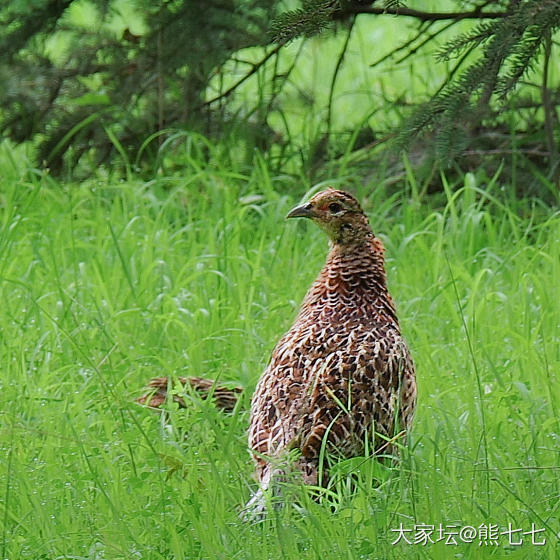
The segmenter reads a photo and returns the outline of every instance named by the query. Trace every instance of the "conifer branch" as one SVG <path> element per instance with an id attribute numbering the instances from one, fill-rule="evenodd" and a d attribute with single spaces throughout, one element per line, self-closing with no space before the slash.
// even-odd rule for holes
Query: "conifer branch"
<path id="1" fill-rule="evenodd" d="M 505 17 L 509 14 L 505 11 L 484 11 L 478 8 L 470 11 L 454 12 L 429 12 L 403 7 L 394 8 L 390 7 L 379 7 L 355 5 L 344 6 L 343 13 L 356 15 L 359 14 L 384 15 L 389 15 L 403 17 L 411 17 L 424 22 L 431 21 L 475 19 L 497 19 Z"/>

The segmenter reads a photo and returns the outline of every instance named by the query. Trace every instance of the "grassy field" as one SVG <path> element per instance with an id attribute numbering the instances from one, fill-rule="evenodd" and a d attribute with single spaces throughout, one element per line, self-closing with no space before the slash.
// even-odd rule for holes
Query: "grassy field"
<path id="1" fill-rule="evenodd" d="M 391 194 L 378 176 L 360 187 L 351 176 L 330 183 L 348 187 L 363 200 L 375 231 L 386 242 L 390 286 L 417 365 L 420 396 L 414 431 L 398 465 L 382 467 L 369 457 L 339 463 L 330 490 L 319 504 L 294 487 L 303 510 L 285 506 L 260 525 L 243 523 L 237 514 L 255 486 L 246 441 L 247 401 L 277 339 L 291 323 L 307 287 L 322 265 L 327 247 L 325 236 L 313 226 L 284 222 L 285 214 L 311 186 L 287 176 L 272 177 L 258 157 L 250 172 L 218 163 L 191 160 L 190 171 L 179 177 L 159 177 L 151 182 L 96 180 L 80 184 L 57 184 L 48 177 L 18 168 L 7 151 L 0 156 L 0 365 L 0 559 L 245 559 L 558 558 L 560 522 L 560 214 L 531 202 L 510 199 L 507 184 L 470 175 L 440 202 L 420 200 L 412 175 L 400 195 Z M 247 387 L 246 396 L 233 415 L 223 415 L 210 404 L 192 397 L 188 410 L 168 410 L 169 422 L 133 403 L 150 376 L 187 374 L 230 380 Z M 496 524 L 499 544 L 479 544 L 483 527 Z M 441 542 L 422 544 L 422 524 L 434 526 L 430 539 Z M 400 526 L 412 544 L 395 543 Z"/>

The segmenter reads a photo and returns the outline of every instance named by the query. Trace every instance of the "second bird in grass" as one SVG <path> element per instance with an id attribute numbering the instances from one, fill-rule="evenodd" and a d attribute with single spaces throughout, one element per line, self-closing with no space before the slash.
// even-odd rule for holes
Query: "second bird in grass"
<path id="1" fill-rule="evenodd" d="M 249 436 L 249 443 L 255 461 L 260 490 L 249 504 L 249 509 L 261 510 L 263 506 L 262 493 L 278 478 L 283 477 L 282 456 L 293 448 L 301 453 L 294 466 L 306 484 L 323 483 L 318 479 L 320 450 L 346 458 L 363 455 L 366 440 L 370 438 L 377 454 L 391 454 L 395 437 L 406 432 L 411 425 L 416 403 L 416 384 L 414 367 L 406 344 L 402 337 L 393 302 L 387 288 L 383 244 L 374 235 L 359 203 L 351 194 L 340 190 L 328 189 L 313 196 L 309 202 L 292 210 L 287 218 L 309 218 L 327 233 L 330 241 L 330 249 L 325 266 L 307 293 L 294 324 L 276 345 L 269 363 L 258 384 L 252 400 Z"/>
<path id="2" fill-rule="evenodd" d="M 349 193 L 331 188 L 314 195 L 309 202 L 293 209 L 287 218 L 309 218 L 325 231 L 330 241 L 330 249 L 325 266 L 307 293 L 293 326 L 279 341 L 257 386 L 252 400 L 249 434 L 249 445 L 254 458 L 259 489 L 247 506 L 247 515 L 260 514 L 265 508 L 265 491 L 286 477 L 288 470 L 295 470 L 300 480 L 308 484 L 323 484 L 325 480 L 318 480 L 322 451 L 343 458 L 364 455 L 367 440 L 378 455 L 391 455 L 396 441 L 406 434 L 411 424 L 416 404 L 416 384 L 414 368 L 406 343 L 402 338 L 393 302 L 387 289 L 383 245 L 375 236 L 358 201 Z M 236 391 L 214 386 L 211 381 L 197 378 L 186 378 L 182 380 L 205 396 L 215 396 L 217 405 L 232 410 L 237 396 Z M 138 400 L 144 404 L 158 407 L 166 398 L 168 379 L 160 378 L 151 381 L 152 393 Z M 287 464 L 290 450 L 299 450 L 295 464 Z M 174 396 L 182 407 L 186 404 L 180 397 Z"/>

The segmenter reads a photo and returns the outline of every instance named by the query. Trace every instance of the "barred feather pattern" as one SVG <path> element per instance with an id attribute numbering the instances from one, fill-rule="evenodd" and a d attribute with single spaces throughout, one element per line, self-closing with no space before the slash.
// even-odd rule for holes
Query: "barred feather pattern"
<path id="1" fill-rule="evenodd" d="M 373 435 L 374 448 L 379 453 L 393 453 L 391 442 L 399 432 L 404 435 L 411 425 L 416 403 L 416 386 L 414 366 L 407 346 L 401 334 L 393 302 L 387 290 L 383 244 L 374 235 L 358 202 L 353 196 L 343 191 L 329 189 L 314 196 L 309 203 L 293 210 L 287 217 L 309 217 L 329 234 L 331 245 L 326 264 L 307 293 L 294 324 L 276 345 L 268 366 L 259 381 L 252 400 L 249 437 L 262 494 L 278 471 L 278 459 L 290 449 L 299 448 L 301 456 L 296 465 L 305 483 L 317 484 L 318 462 L 322 444 L 326 444 L 327 451 L 348 457 L 363 455 L 365 440 Z M 257 495 L 247 507 L 259 508 Z"/>

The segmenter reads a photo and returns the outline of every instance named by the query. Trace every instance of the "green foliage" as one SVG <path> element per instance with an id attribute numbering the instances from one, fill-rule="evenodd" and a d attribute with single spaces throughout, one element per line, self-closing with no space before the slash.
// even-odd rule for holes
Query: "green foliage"
<path id="1" fill-rule="evenodd" d="M 286 43 L 299 37 L 310 37 L 319 33 L 332 24 L 332 15 L 340 8 L 338 0 L 302 0 L 302 8 L 280 14 L 271 24 L 271 32 L 275 41 L 281 43 Z"/>
<path id="2" fill-rule="evenodd" d="M 14 152 L 0 145 L 0 332 L 0 553 L 3 558 L 29 560 L 62 558 L 167 560 L 192 558 L 281 559 L 430 559 L 530 558 L 552 560 L 558 556 L 560 349 L 560 215 L 534 200 L 516 198 L 499 177 L 468 174 L 460 184 L 447 184 L 440 200 L 423 198 L 417 176 L 409 173 L 394 196 L 382 185 L 383 169 L 356 190 L 387 249 L 389 283 L 418 368 L 420 400 L 410 446 L 396 465 L 380 465 L 366 457 L 338 463 L 329 489 L 317 502 L 297 486 L 283 489 L 301 506 L 280 508 L 263 524 L 243 524 L 237 513 L 254 486 L 246 441 L 247 401 L 231 416 L 223 415 L 207 402 L 191 397 L 186 411 L 169 407 L 166 420 L 133 404 L 146 380 L 155 375 L 198 374 L 238 382 L 251 392 L 275 342 L 292 321 L 305 290 L 322 265 L 327 247 L 324 235 L 315 228 L 285 222 L 284 215 L 310 185 L 273 172 L 257 152 L 250 173 L 225 158 L 229 147 L 214 146 L 193 134 L 186 157 L 188 172 L 179 177 L 160 174 L 152 182 L 127 181 L 116 184 L 100 179 L 80 184 L 61 184 L 29 167 L 21 148 Z M 505 536 L 493 548 L 469 544 L 392 545 L 401 521 L 406 529 L 421 523 L 465 526 L 495 523 L 501 528 L 544 528 L 547 545 L 510 547 Z M 360 178 L 346 174 L 330 184 L 359 185 Z M 298 196 L 281 195 L 297 183 Z"/>
<path id="3" fill-rule="evenodd" d="M 231 55 L 242 48 L 266 42 L 266 27 L 275 3 L 271 0 L 221 0 L 203 5 L 189 0 L 155 3 L 138 0 L 59 1 L 34 0 L 30 6 L 28 2 L 9 2 L 0 8 L 0 20 L 6 25 L 0 37 L 0 105 L 0 124 L 3 134 L 19 142 L 32 139 L 37 142 L 37 160 L 56 173 L 61 171 L 65 162 L 71 170 L 86 153 L 94 166 L 107 161 L 114 155 L 114 143 L 105 132 L 109 127 L 131 160 L 148 135 L 172 126 L 205 129 L 209 116 L 205 101 L 205 91 L 212 76 Z"/>
<path id="4" fill-rule="evenodd" d="M 50 1 L 46 0 L 13 0 L 4 4 L 0 12 L 0 24 L 5 29 L 4 33 L 0 38 L 0 60 L 7 61 L 21 49 L 25 47 L 30 38 L 39 32 L 48 33 L 53 31 L 58 20 L 73 0 Z"/>
<path id="5" fill-rule="evenodd" d="M 545 1 L 510 1 L 504 7 L 505 17 L 480 24 L 472 30 L 449 41 L 439 54 L 439 60 L 449 61 L 455 58 L 461 59 L 461 54 L 480 52 L 478 56 L 459 77 L 451 81 L 425 105 L 418 108 L 403 126 L 399 137 L 400 145 L 406 145 L 413 136 L 430 128 L 434 130 L 438 154 L 445 160 L 461 153 L 467 143 L 466 138 L 467 133 L 476 133 L 476 128 L 484 122 L 496 121 L 508 107 L 508 96 L 518 85 L 521 79 L 534 70 L 544 52 L 546 43 L 560 27 L 560 4 L 554 0 Z M 551 159 L 556 160 L 556 154 L 550 153 Z M 495 97 L 498 103 L 491 104 Z M 544 55 L 550 57 L 550 53 Z"/>
<path id="6" fill-rule="evenodd" d="M 558 45 L 554 38 L 560 26 L 560 6 L 555 0 L 540 1 L 536 0 L 521 1 L 498 0 L 493 2 L 452 3 L 436 2 L 414 11 L 388 2 L 381 6 L 371 2 L 318 2 L 304 3 L 301 9 L 286 13 L 276 20 L 275 29 L 277 37 L 281 39 L 312 35 L 328 27 L 330 22 L 353 18 L 356 14 L 367 13 L 369 18 L 381 18 L 385 12 L 393 13 L 405 22 L 407 17 L 421 21 L 415 32 L 411 31 L 393 51 L 380 57 L 372 66 L 379 65 L 382 78 L 390 83 L 390 72 L 382 63 L 396 59 L 396 66 L 410 58 L 410 74 L 414 73 L 419 60 L 419 72 L 432 73 L 421 62 L 421 51 L 430 51 L 443 35 L 448 37 L 435 57 L 445 75 L 439 88 L 426 88 L 427 103 L 404 91 L 395 99 L 386 99 L 384 110 L 393 109 L 401 103 L 409 107 L 401 113 L 402 119 L 396 126 L 396 141 L 391 144 L 400 150 L 423 151 L 424 155 L 446 165 L 454 160 L 471 169 L 474 163 L 462 155 L 472 152 L 480 153 L 485 164 L 495 159 L 508 157 L 508 148 L 504 146 L 503 135 L 518 135 L 525 152 L 541 156 L 531 164 L 547 168 L 547 175 L 558 183 L 560 179 L 560 159 L 557 110 L 560 100 L 556 79 L 552 82 L 550 68 Z M 338 57 L 330 87 L 327 123 L 323 130 L 332 148 L 337 145 L 330 125 L 334 93 L 340 68 L 345 64 L 346 46 Z M 448 30 L 462 29 L 449 39 Z M 351 28 L 344 43 L 349 44 Z M 465 21 L 475 21 L 469 28 Z M 498 161 L 489 167 L 500 165 Z"/>
<path id="7" fill-rule="evenodd" d="M 558 56 L 559 7 L 555 0 L 429 1 L 414 10 L 397 1 L 308 0 L 280 4 L 271 0 L 214 0 L 205 4 L 188 0 L 154 3 L 147 0 L 13 0 L 0 6 L 0 133 L 18 143 L 30 142 L 35 150 L 35 162 L 55 175 L 77 169 L 85 176 L 96 172 L 104 164 L 115 165 L 123 175 L 137 171 L 150 175 L 191 130 L 212 138 L 236 137 L 234 152 L 250 166 L 253 148 L 262 150 L 278 171 L 290 170 L 304 160 L 306 176 L 322 179 L 340 159 L 378 163 L 378 153 L 394 144 L 409 151 L 409 161 L 425 166 L 456 163 L 464 170 L 486 166 L 490 175 L 506 160 L 508 172 L 523 163 L 531 175 L 541 168 L 552 183 L 560 182 Z M 437 172 L 431 190 L 442 190 Z"/>

